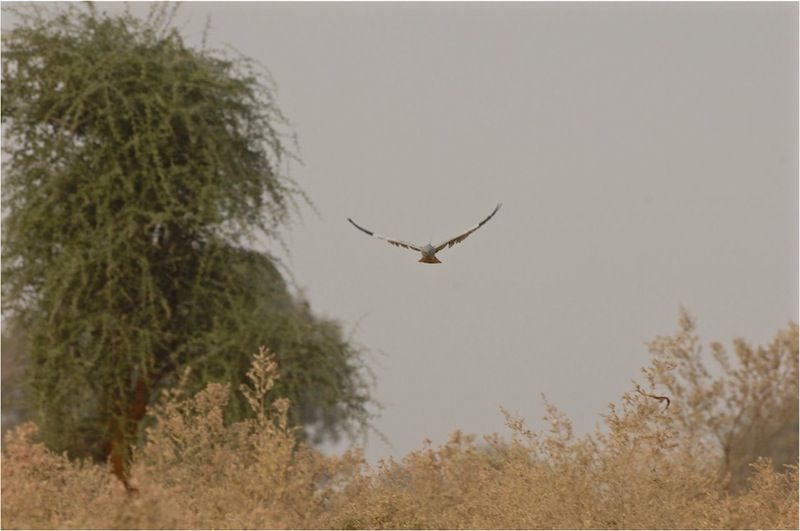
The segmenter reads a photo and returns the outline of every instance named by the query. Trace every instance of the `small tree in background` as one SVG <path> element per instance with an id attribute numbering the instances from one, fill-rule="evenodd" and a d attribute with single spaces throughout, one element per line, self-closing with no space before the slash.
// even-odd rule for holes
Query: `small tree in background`
<path id="1" fill-rule="evenodd" d="M 737 491 L 745 487 L 753 470 L 752 464 L 762 457 L 768 458 L 781 472 L 784 465 L 797 465 L 798 451 L 798 324 L 791 322 L 786 329 L 779 332 L 767 347 L 754 347 L 741 338 L 733 341 L 734 361 L 719 342 L 710 343 L 710 351 L 718 367 L 708 369 L 694 319 L 681 307 L 678 332 L 672 336 L 659 337 L 648 344 L 654 362 L 645 372 L 650 384 L 664 386 L 672 398 L 670 413 L 677 428 L 696 448 L 707 447 L 720 457 L 721 481 L 732 490 Z"/>
<path id="2" fill-rule="evenodd" d="M 156 3 L 147 20 L 102 14 L 92 6 L 68 6 L 55 11 L 13 10 L 22 23 L 3 35 L 2 119 L 6 129 L 3 199 L 6 214 L 3 230 L 3 311 L 23 327 L 28 341 L 26 360 L 32 398 L 45 441 L 54 449 L 111 460 L 115 471 L 122 478 L 129 445 L 157 388 L 173 383 L 177 370 L 189 366 L 197 390 L 210 380 L 226 380 L 237 386 L 245 377 L 251 353 L 266 344 L 277 354 L 284 376 L 272 392 L 292 399 L 290 419 L 315 440 L 363 430 L 368 420 L 368 385 L 358 349 L 344 339 L 338 323 L 314 317 L 306 302 L 291 297 L 273 259 L 248 247 L 257 234 L 275 242 L 289 218 L 289 207 L 304 196 L 282 170 L 287 157 L 285 121 L 274 102 L 272 85 L 251 60 L 188 48 L 171 24 L 175 9 Z M 246 404 L 234 401 L 227 412 L 233 419 L 246 413 Z"/>

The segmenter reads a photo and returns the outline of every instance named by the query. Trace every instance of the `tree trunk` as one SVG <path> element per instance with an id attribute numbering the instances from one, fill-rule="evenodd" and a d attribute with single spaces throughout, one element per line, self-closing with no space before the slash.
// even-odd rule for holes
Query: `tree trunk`
<path id="1" fill-rule="evenodd" d="M 112 474 L 120 480 L 128 492 L 137 492 L 136 488 L 131 485 L 129 476 L 132 453 L 132 446 L 131 441 L 135 439 L 140 421 L 146 413 L 150 393 L 148 387 L 143 378 L 139 377 L 136 382 L 132 398 L 127 408 L 123 407 L 120 415 L 112 421 L 114 425 L 110 431 L 110 435 L 104 446 Z"/>

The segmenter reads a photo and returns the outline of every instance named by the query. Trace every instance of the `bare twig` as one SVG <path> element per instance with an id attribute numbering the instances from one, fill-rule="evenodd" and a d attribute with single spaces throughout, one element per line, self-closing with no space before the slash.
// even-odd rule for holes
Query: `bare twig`
<path id="1" fill-rule="evenodd" d="M 646 393 L 637 383 L 636 385 L 636 389 L 638 393 L 646 397 L 654 399 L 660 402 L 666 402 L 665 410 L 669 408 L 671 402 L 669 397 L 650 394 Z"/>

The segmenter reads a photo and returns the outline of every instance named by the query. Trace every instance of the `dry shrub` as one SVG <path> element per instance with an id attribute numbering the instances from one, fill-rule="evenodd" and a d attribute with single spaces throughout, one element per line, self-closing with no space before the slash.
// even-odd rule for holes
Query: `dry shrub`
<path id="1" fill-rule="evenodd" d="M 41 444 L 33 443 L 36 427 L 29 423 L 11 433 L 6 442 L 3 457 L 3 528 L 46 527 L 107 528 L 262 528 L 305 527 L 320 517 L 314 511 L 321 506 L 321 482 L 327 478 L 336 479 L 341 468 L 362 462 L 357 452 L 335 459 L 325 457 L 307 445 L 300 443 L 288 421 L 288 402 L 282 398 L 268 404 L 267 396 L 278 376 L 276 362 L 263 348 L 255 357 L 248 375 L 251 384 L 240 389 L 253 411 L 253 418 L 227 425 L 223 421 L 223 412 L 230 398 L 229 386 L 213 383 L 193 397 L 184 396 L 181 386 L 169 391 L 153 412 L 154 426 L 147 430 L 147 442 L 134 452 L 130 481 L 137 491 L 130 494 L 100 466 L 71 462 L 46 450 Z"/>
<path id="2" fill-rule="evenodd" d="M 651 346 L 654 362 L 644 370 L 647 392 L 636 383 L 604 417 L 604 428 L 583 436 L 575 436 L 570 421 L 554 406 L 545 401 L 547 430 L 531 431 L 522 420 L 504 411 L 511 438 L 494 434 L 480 438 L 455 432 L 446 443 L 435 448 L 430 442 L 399 460 L 383 460 L 375 467 L 367 466 L 357 449 L 338 457 L 326 457 L 298 440 L 286 419 L 288 404 L 283 400 L 269 401 L 270 391 L 278 375 L 274 361 L 263 348 L 254 358 L 248 386 L 240 389 L 254 414 L 251 419 L 227 425 L 222 416 L 231 392 L 226 385 L 212 384 L 196 396 L 185 396 L 180 387 L 168 393 L 153 412 L 155 420 L 142 447 L 136 450 L 130 478 L 139 491 L 131 495 L 101 467 L 56 456 L 35 441 L 35 426 L 26 424 L 8 436 L 3 452 L 3 527 L 132 528 L 737 528 L 798 528 L 798 478 L 796 465 L 776 467 L 769 458 L 753 458 L 741 485 L 731 483 L 733 456 L 770 454 L 770 448 L 753 446 L 752 422 L 774 428 L 787 413 L 786 393 L 797 389 L 797 326 L 792 324 L 766 349 L 735 347 L 748 358 L 713 375 L 700 365 L 700 352 L 690 319 L 682 314 L 681 328 L 674 337 L 657 339 Z M 653 398 L 669 393 L 671 406 Z M 719 359 L 721 347 L 714 345 L 711 352 Z"/>
<path id="3" fill-rule="evenodd" d="M 798 455 L 798 325 L 791 322 L 787 329 L 779 332 L 768 347 L 753 347 L 740 337 L 734 340 L 734 362 L 720 343 L 709 345 L 716 367 L 707 367 L 694 321 L 685 310 L 680 309 L 679 330 L 674 336 L 660 337 L 649 343 L 653 363 L 643 371 L 651 386 L 661 385 L 672 396 L 674 405 L 669 418 L 687 446 L 701 446 L 710 448 L 721 457 L 717 471 L 726 488 L 735 491 L 746 487 L 754 462 L 760 457 L 769 457 L 779 467 L 796 464 Z"/>

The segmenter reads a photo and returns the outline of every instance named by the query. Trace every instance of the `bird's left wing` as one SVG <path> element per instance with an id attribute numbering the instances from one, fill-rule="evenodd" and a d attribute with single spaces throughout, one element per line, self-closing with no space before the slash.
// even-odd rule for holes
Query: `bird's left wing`
<path id="1" fill-rule="evenodd" d="M 351 218 L 347 218 L 348 221 L 358 229 L 367 234 L 386 241 L 391 244 L 400 247 L 421 252 L 421 247 L 399 240 L 391 238 L 375 233 L 360 226 L 354 222 Z"/>
<path id="2" fill-rule="evenodd" d="M 461 242 L 487 222 L 495 215 L 502 205 L 500 202 L 495 208 L 491 214 L 475 226 L 457 236 L 439 244 L 435 247 L 436 253 L 447 247 L 451 247 L 456 244 Z"/>

